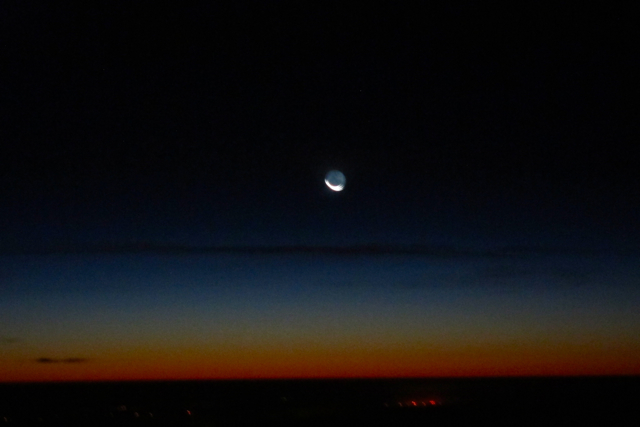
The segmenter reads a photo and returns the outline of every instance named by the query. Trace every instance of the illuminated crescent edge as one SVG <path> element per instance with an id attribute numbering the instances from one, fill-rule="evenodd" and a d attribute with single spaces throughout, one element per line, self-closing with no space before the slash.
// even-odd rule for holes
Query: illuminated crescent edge
<path id="1" fill-rule="evenodd" d="M 325 183 L 331 190 L 336 191 L 341 191 L 344 189 L 344 185 L 343 184 L 335 185 L 330 184 L 327 179 L 325 179 Z"/>

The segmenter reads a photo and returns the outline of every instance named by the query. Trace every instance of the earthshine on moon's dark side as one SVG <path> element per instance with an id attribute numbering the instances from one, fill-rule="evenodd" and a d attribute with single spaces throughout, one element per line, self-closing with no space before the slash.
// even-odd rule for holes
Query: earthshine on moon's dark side
<path id="1" fill-rule="evenodd" d="M 327 174 L 325 178 L 325 184 L 332 190 L 338 192 L 344 189 L 346 183 L 346 179 L 343 173 L 339 171 L 335 170 L 330 170 Z"/>

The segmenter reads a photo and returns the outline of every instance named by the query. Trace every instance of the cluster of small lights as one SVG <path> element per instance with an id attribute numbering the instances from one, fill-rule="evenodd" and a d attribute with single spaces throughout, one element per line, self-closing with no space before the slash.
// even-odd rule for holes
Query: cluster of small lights
<path id="1" fill-rule="evenodd" d="M 417 407 L 427 407 L 441 405 L 437 400 L 416 401 L 412 400 L 413 401 L 399 401 L 392 404 L 386 403 L 385 404 L 386 407 L 394 406 L 399 407 L 404 407 L 408 408 Z"/>
<path id="2" fill-rule="evenodd" d="M 121 405 L 115 408 L 115 412 L 126 413 L 130 414 L 134 418 L 155 418 L 153 412 L 132 411 L 132 409 L 128 409 L 126 405 Z M 192 416 L 192 412 L 188 409 L 184 409 L 181 414 L 188 416 Z M 111 411 L 110 416 L 113 418 L 115 414 Z"/>
<path id="3" fill-rule="evenodd" d="M 122 415 L 126 418 L 133 419 L 157 418 L 153 412 L 134 410 L 124 405 L 121 405 L 114 408 L 108 414 L 104 413 L 103 416 L 108 416 L 111 418 L 118 418 L 122 419 Z M 20 426 L 26 421 L 32 422 L 35 421 L 41 423 L 45 421 L 45 419 L 38 417 L 32 417 L 13 419 L 7 416 L 0 415 L 0 424 L 14 424 L 17 422 Z M 182 411 L 182 416 L 192 417 L 192 411 L 187 408 Z"/>

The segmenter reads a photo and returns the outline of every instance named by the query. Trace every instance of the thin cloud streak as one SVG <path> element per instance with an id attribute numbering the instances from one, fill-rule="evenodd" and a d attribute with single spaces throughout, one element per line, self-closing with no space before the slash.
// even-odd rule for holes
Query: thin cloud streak
<path id="1" fill-rule="evenodd" d="M 88 359 L 84 358 L 77 358 L 79 357 L 69 358 L 59 359 L 44 357 L 42 357 L 35 360 L 36 363 L 45 364 L 52 364 L 59 363 L 70 364 L 83 363 L 88 361 Z"/>
<path id="2" fill-rule="evenodd" d="M 257 255 L 280 254 L 315 254 L 338 255 L 410 255 L 451 258 L 464 257 L 504 257 L 530 255 L 563 255 L 574 254 L 578 255 L 621 254 L 635 254 L 640 253 L 640 249 L 634 248 L 626 248 L 615 250 L 599 250 L 579 248 L 570 248 L 534 246 L 508 246 L 486 249 L 474 249 L 452 246 L 404 245 L 380 245 L 376 244 L 366 245 L 334 246 L 205 246 L 167 245 L 148 243 L 138 244 L 104 244 L 77 246 L 57 246 L 33 248 L 0 249 L 0 256 L 43 255 L 140 254 L 194 255 L 199 254 L 253 254 Z"/>

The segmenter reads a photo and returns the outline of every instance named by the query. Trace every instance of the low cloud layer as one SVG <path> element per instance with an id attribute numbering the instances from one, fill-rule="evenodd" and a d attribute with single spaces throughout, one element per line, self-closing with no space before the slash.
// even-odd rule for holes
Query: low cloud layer
<path id="1" fill-rule="evenodd" d="M 473 249 L 455 246 L 429 245 L 394 245 L 380 244 L 337 246 L 219 246 L 197 246 L 148 243 L 133 244 L 107 244 L 58 246 L 31 248 L 0 248 L 0 256 L 16 255 L 87 254 L 116 254 L 139 253 L 176 254 L 214 254 L 218 253 L 235 254 L 299 254 L 364 255 L 418 255 L 442 257 L 504 257 L 528 255 L 563 255 L 572 254 L 597 255 L 604 251 L 581 248 L 569 248 L 538 246 L 506 246 L 482 249 Z M 636 254 L 640 252 L 640 248 L 627 248 L 616 252 L 628 254 Z"/>
<path id="2" fill-rule="evenodd" d="M 83 363 L 88 361 L 88 359 L 84 358 L 66 358 L 60 359 L 44 357 L 40 357 L 42 358 L 35 359 L 36 363 L 46 364 L 61 363 L 71 364 L 78 363 Z"/>

